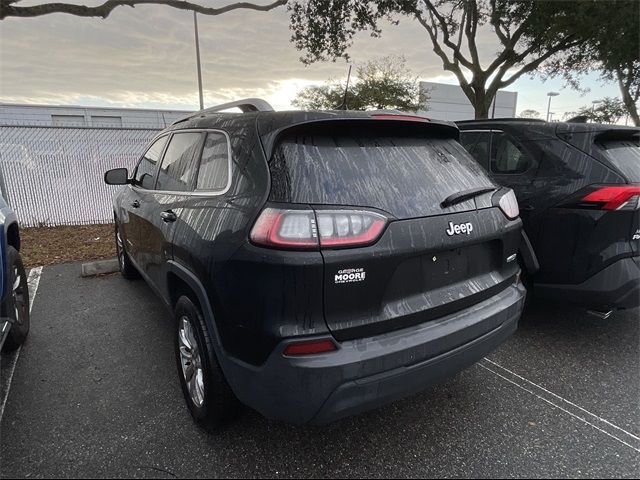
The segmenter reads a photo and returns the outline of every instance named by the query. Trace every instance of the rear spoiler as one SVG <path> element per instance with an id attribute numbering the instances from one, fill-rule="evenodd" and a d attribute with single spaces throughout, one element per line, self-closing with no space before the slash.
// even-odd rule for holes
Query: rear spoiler
<path id="1" fill-rule="evenodd" d="M 294 134 L 298 131 L 318 130 L 333 131 L 351 127 L 376 127 L 384 124 L 395 127 L 402 126 L 402 130 L 412 130 L 418 133 L 422 132 L 442 138 L 450 138 L 459 141 L 460 137 L 460 131 L 454 123 L 439 121 L 434 121 L 421 117 L 411 117 L 407 115 L 392 115 L 376 113 L 368 117 L 344 118 L 327 118 L 304 121 L 287 125 L 281 128 L 267 132 L 260 132 L 263 146 L 267 158 L 270 158 L 273 150 L 278 141 L 285 135 Z"/>
<path id="2" fill-rule="evenodd" d="M 607 130 L 597 134 L 594 138 L 594 142 L 598 142 L 615 140 L 636 139 L 634 140 L 640 139 L 640 129 L 630 128 L 612 128 L 614 129 Z"/>

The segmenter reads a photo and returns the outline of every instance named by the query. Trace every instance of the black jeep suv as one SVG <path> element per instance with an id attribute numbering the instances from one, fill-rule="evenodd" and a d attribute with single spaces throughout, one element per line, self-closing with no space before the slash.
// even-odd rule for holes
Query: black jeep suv
<path id="1" fill-rule="evenodd" d="M 513 191 L 496 186 L 458 142 L 459 130 L 453 125 L 412 116 L 357 112 L 274 112 L 265 102 L 251 99 L 202 111 L 172 125 L 155 138 L 130 177 L 124 168 L 105 173 L 107 184 L 126 184 L 114 197 L 116 237 L 121 270 L 126 279 L 140 273 L 175 314 L 176 359 L 185 398 L 195 421 L 211 431 L 234 413 L 238 400 L 269 417 L 296 423 L 324 423 L 374 407 L 417 391 L 476 362 L 515 332 L 526 295 L 516 258 L 522 228 Z M 245 113 L 220 113 L 231 106 L 239 106 Z"/>
<path id="2" fill-rule="evenodd" d="M 462 143 L 498 184 L 512 188 L 517 196 L 524 226 L 540 265 L 539 271 L 531 277 L 536 293 L 580 304 L 608 316 L 611 309 L 640 306 L 640 129 L 620 126 L 577 123 L 552 123 L 528 120 L 496 119 L 458 122 Z"/>

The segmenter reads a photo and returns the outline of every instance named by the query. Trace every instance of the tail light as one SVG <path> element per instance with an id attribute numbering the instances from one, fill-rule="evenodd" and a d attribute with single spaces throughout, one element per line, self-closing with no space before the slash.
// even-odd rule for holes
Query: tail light
<path id="1" fill-rule="evenodd" d="M 297 342 L 289 344 L 284 350 L 283 355 L 288 356 L 299 356 L 326 353 L 337 350 L 337 347 L 333 341 L 329 339 L 323 339 L 321 340 L 316 340 Z"/>
<path id="2" fill-rule="evenodd" d="M 502 189 L 497 191 L 494 195 L 494 206 L 497 199 L 497 204 L 504 214 L 508 219 L 512 220 L 516 219 L 519 215 L 519 209 L 517 199 L 512 189 Z"/>
<path id="3" fill-rule="evenodd" d="M 586 195 L 581 199 L 580 206 L 589 207 L 605 210 L 637 210 L 640 206 L 640 186 L 623 185 L 625 186 L 610 186 L 600 187 Z"/>
<path id="4" fill-rule="evenodd" d="M 379 238 L 387 223 L 387 218 L 378 213 L 362 210 L 303 210 L 267 208 L 262 211 L 251 231 L 250 236 L 251 241 L 258 245 L 286 249 L 315 249 L 319 247 L 347 247 L 364 245 L 373 243 Z"/>

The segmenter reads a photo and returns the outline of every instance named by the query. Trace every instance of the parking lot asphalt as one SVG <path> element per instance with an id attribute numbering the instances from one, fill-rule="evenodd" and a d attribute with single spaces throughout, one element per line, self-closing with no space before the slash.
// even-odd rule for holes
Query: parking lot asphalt
<path id="1" fill-rule="evenodd" d="M 526 311 L 517 334 L 494 354 L 450 380 L 423 393 L 365 414 L 323 427 L 297 427 L 270 421 L 247 408 L 236 423 L 217 435 L 207 435 L 194 425 L 183 402 L 173 356 L 171 317 L 143 281 L 128 282 L 118 275 L 81 279 L 77 263 L 44 268 L 33 306 L 31 334 L 17 361 L 0 426 L 0 469 L 2 477 L 446 477 L 637 477 L 640 473 L 640 324 L 638 310 L 617 313 L 603 321 L 566 306 L 533 303 Z M 3 356 L 2 389 L 8 387 L 7 358 Z"/>

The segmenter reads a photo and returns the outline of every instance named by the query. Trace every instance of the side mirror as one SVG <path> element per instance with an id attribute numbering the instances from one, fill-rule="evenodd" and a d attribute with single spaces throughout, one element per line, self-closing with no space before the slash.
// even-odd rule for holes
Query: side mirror
<path id="1" fill-rule="evenodd" d="M 129 183 L 128 170 L 125 168 L 115 168 L 107 171 L 104 175 L 104 182 L 109 185 L 124 185 Z"/>

